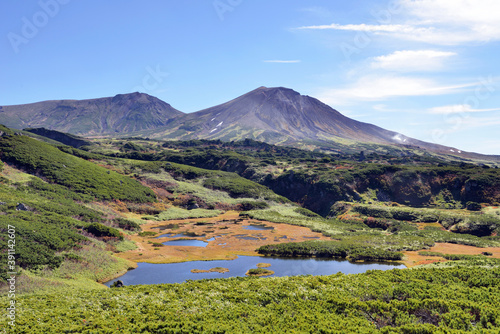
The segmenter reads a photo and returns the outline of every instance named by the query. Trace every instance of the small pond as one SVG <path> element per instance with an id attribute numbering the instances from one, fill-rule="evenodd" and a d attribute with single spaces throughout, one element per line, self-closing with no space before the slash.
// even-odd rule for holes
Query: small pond
<path id="1" fill-rule="evenodd" d="M 183 239 L 179 240 L 173 240 L 161 243 L 166 246 L 188 246 L 201 247 L 205 247 L 209 244 L 206 242 L 201 240 L 191 239 Z"/>
<path id="2" fill-rule="evenodd" d="M 243 228 L 247 230 L 274 230 L 274 227 L 267 226 L 263 225 L 255 224 L 251 224 L 249 225 L 244 225 Z"/>
<path id="3" fill-rule="evenodd" d="M 330 259 L 312 258 L 286 258 L 251 256 L 240 256 L 234 260 L 197 261 L 165 264 L 138 263 L 138 268 L 132 270 L 120 277 L 105 283 L 108 287 L 115 281 L 119 279 L 126 285 L 173 283 L 180 283 L 186 280 L 192 280 L 212 278 L 223 278 L 239 276 L 244 276 L 248 269 L 257 268 L 257 263 L 268 263 L 272 265 L 267 269 L 274 271 L 274 275 L 269 276 L 324 275 L 335 274 L 339 272 L 350 274 L 362 273 L 371 269 L 385 270 L 397 268 L 405 268 L 404 264 L 370 263 L 351 263 L 347 261 L 342 261 Z M 215 272 L 207 273 L 191 273 L 192 269 L 208 270 L 215 267 L 229 268 L 229 272 L 225 273 L 219 273 Z"/>

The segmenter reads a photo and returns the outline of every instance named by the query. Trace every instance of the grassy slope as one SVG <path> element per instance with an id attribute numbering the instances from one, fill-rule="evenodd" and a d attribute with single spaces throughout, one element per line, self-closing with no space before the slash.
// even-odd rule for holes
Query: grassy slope
<path id="1" fill-rule="evenodd" d="M 98 199 L 110 199 L 112 195 L 125 200 L 140 202 L 155 199 L 153 191 L 128 177 L 107 170 L 92 163 L 65 153 L 49 145 L 24 136 L 15 135 L 7 129 L 1 128 L 5 135 L 0 138 L 1 158 L 11 164 L 0 163 L 0 249 L 7 250 L 7 232 L 9 225 L 15 227 L 16 245 L 15 264 L 23 269 L 17 287 L 19 293 L 30 291 L 34 288 L 42 289 L 67 285 L 99 286 L 96 282 L 112 277 L 133 265 L 123 260 L 113 258 L 110 250 L 119 251 L 130 249 L 133 245 L 114 237 L 108 237 L 105 242 L 98 240 L 85 230 L 92 224 L 115 236 L 119 236 L 118 230 L 109 226 L 117 226 L 115 219 L 118 215 L 89 208 L 85 204 Z M 6 278 L 7 252 L 0 252 L 2 281 Z M 21 167 L 28 172 L 35 173 L 54 183 L 48 183 L 39 178 L 16 169 L 13 165 Z M 18 208 L 19 203 L 23 204 L 23 210 Z M 5 285 L 1 284 L 0 290 L 4 291 Z"/>
<path id="2" fill-rule="evenodd" d="M 131 178 L 123 176 L 105 169 L 85 160 L 65 153 L 50 145 L 25 136 L 5 136 L 0 138 L 0 158 L 4 161 L 12 163 L 31 173 L 38 174 L 51 182 L 60 184 L 70 188 L 76 192 L 91 195 L 97 198 L 106 200 L 113 199 L 128 200 L 138 202 L 147 202 L 155 200 L 154 193 L 150 190 Z"/>

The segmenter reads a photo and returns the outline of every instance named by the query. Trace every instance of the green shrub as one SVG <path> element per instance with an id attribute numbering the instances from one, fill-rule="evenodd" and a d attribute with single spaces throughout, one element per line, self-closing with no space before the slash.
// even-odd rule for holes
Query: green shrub
<path id="1" fill-rule="evenodd" d="M 355 261 L 372 261 L 395 260 L 401 260 L 404 254 L 397 252 L 389 251 L 374 247 L 359 245 L 353 243 L 333 241 L 307 241 L 303 242 L 295 242 L 261 246 L 257 251 L 260 254 L 268 256 L 284 256 L 288 257 L 303 256 L 328 257 L 340 258 Z"/>
<path id="2" fill-rule="evenodd" d="M 261 185 L 246 179 L 239 177 L 235 174 L 234 176 L 228 176 L 212 178 L 207 179 L 203 182 L 203 186 L 212 189 L 227 191 L 231 197 L 237 198 L 242 197 L 251 198 L 255 198 L 264 197 L 271 194 L 269 189 Z"/>
<path id="3" fill-rule="evenodd" d="M 108 237 L 117 238 L 123 241 L 123 237 L 117 229 L 110 227 L 104 225 L 100 223 L 92 223 L 85 228 L 86 231 L 92 234 L 97 237 Z"/>
<path id="4" fill-rule="evenodd" d="M 112 221 L 116 224 L 121 228 L 126 230 L 133 231 L 140 231 L 141 229 L 140 225 L 137 223 L 133 221 L 127 219 L 121 218 L 116 218 Z"/>
<path id="5" fill-rule="evenodd" d="M 143 232 L 139 232 L 138 235 L 142 237 L 147 237 L 154 236 L 158 233 L 150 231 L 141 231 Z"/>
<path id="6" fill-rule="evenodd" d="M 466 209 L 472 211 L 480 211 L 482 208 L 480 204 L 476 202 L 470 201 L 469 200 L 466 204 Z"/>
<path id="7" fill-rule="evenodd" d="M 364 215 L 369 217 L 382 218 L 391 218 L 393 217 L 389 209 L 381 207 L 369 206 L 361 205 L 357 205 L 353 207 L 353 211 L 358 212 Z"/>
<path id="8" fill-rule="evenodd" d="M 259 201 L 244 201 L 239 204 L 239 206 L 241 211 L 258 210 L 266 209 L 269 208 L 269 204 L 267 202 Z"/>
<path id="9" fill-rule="evenodd" d="M 273 272 L 267 269 L 261 268 L 251 268 L 253 269 L 249 269 L 247 273 L 249 275 L 257 276 L 268 275 L 273 274 Z"/>

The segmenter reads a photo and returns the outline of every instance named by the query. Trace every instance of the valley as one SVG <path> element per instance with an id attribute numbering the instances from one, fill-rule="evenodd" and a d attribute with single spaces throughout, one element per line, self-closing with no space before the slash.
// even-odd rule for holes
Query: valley
<path id="1" fill-rule="evenodd" d="M 27 329 L 33 318 L 43 319 L 31 332 L 44 332 L 51 322 L 49 314 L 65 320 L 64 328 L 82 331 L 91 328 L 103 332 L 117 328 L 123 332 L 148 332 L 181 326 L 189 333 L 215 331 L 213 319 L 219 313 L 205 302 L 217 300 L 222 306 L 225 330 L 233 330 L 242 314 L 246 314 L 245 330 L 263 331 L 282 311 L 293 313 L 304 321 L 298 328 L 326 328 L 345 313 L 351 314 L 341 326 L 371 331 L 386 328 L 402 332 L 409 328 L 470 328 L 470 312 L 478 312 L 482 328 L 497 330 L 496 308 L 497 293 L 490 292 L 468 305 L 467 296 L 455 293 L 458 286 L 471 293 L 478 293 L 485 287 L 494 292 L 500 282 L 498 274 L 500 250 L 499 172 L 494 163 L 489 165 L 445 159 L 438 155 L 353 153 L 333 154 L 272 145 L 247 139 L 239 142 L 207 141 L 162 141 L 140 138 L 118 139 L 90 139 L 78 149 L 55 140 L 66 140 L 63 133 L 16 131 L 1 127 L 0 229 L 5 232 L 8 226 L 16 226 L 16 262 L 19 269 L 16 285 L 19 303 L 19 326 Z M 416 299 L 420 312 L 399 303 L 409 298 Z M 325 298 L 345 307 L 332 313 Z M 119 321 L 117 307 L 127 313 L 127 322 Z M 6 284 L 2 284 L 0 302 L 6 304 Z M 325 312 L 331 315 L 321 320 L 306 320 Z M 107 288 L 123 276 L 124 286 Z M 68 144 L 81 145 L 80 137 L 72 137 Z M 461 314 L 461 322 L 450 321 L 451 314 Z M 133 309 L 139 304 L 149 311 L 137 313 Z M 149 322 L 155 311 L 163 320 Z M 249 273 L 267 275 L 271 277 L 248 277 Z M 255 323 L 256 317 L 268 319 L 262 324 Z M 45 300 L 47 304 L 44 312 L 39 303 Z M 68 308 L 76 310 L 68 320 Z M 423 316 L 429 312 L 439 314 L 432 317 Z M 4 249 L 7 238 L 0 237 Z M 190 318 L 195 312 L 203 318 Z M 390 298 L 383 291 L 393 291 Z M 395 283 L 388 289 L 387 280 Z M 388 307 L 394 315 L 388 318 Z M 454 282 L 434 286 L 438 282 Z"/>

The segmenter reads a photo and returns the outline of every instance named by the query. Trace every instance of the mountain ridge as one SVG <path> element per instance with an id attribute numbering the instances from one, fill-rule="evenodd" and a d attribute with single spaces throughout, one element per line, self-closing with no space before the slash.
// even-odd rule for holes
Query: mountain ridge
<path id="1" fill-rule="evenodd" d="M 329 145 L 347 140 L 371 144 L 396 146 L 401 149 L 408 149 L 427 150 L 438 154 L 451 155 L 466 159 L 481 159 L 485 158 L 496 161 L 500 161 L 500 156 L 485 155 L 472 152 L 467 152 L 452 147 L 431 143 L 408 137 L 398 132 L 387 130 L 372 124 L 358 121 L 345 116 L 336 110 L 315 98 L 301 94 L 289 88 L 262 86 L 227 102 L 173 119 L 168 126 L 142 133 L 154 139 L 181 140 L 206 139 L 220 139 L 226 141 L 234 141 L 248 138 L 274 144 L 297 146 L 302 147 L 308 145 L 303 142 L 313 142 L 313 146 Z M 346 148 L 345 144 L 339 147 Z"/>
<path id="2" fill-rule="evenodd" d="M 467 152 L 451 147 L 418 140 L 377 126 L 352 119 L 313 97 L 302 95 L 290 88 L 261 86 L 227 102 L 192 113 L 184 113 L 174 108 L 169 104 L 152 96 L 141 93 L 119 94 L 113 97 L 85 100 L 54 100 L 22 105 L 0 107 L 0 122 L 12 128 L 41 127 L 88 137 L 115 136 L 140 136 L 163 140 L 219 139 L 225 141 L 235 141 L 247 138 L 272 144 L 340 151 L 351 148 L 343 143 L 360 143 L 364 145 L 351 145 L 354 150 L 369 146 L 380 145 L 395 147 L 399 150 L 422 150 L 444 155 L 450 155 L 460 159 L 484 159 L 500 162 L 500 156 Z"/>
<path id="3" fill-rule="evenodd" d="M 135 92 L 128 94 L 120 94 L 110 97 L 80 100 L 51 100 L 19 105 L 4 106 L 0 107 L 0 122 L 8 127 L 20 129 L 25 128 L 37 128 L 41 127 L 82 136 L 112 134 L 145 130 L 162 126 L 167 124 L 169 120 L 183 113 L 162 100 L 147 94 Z"/>

